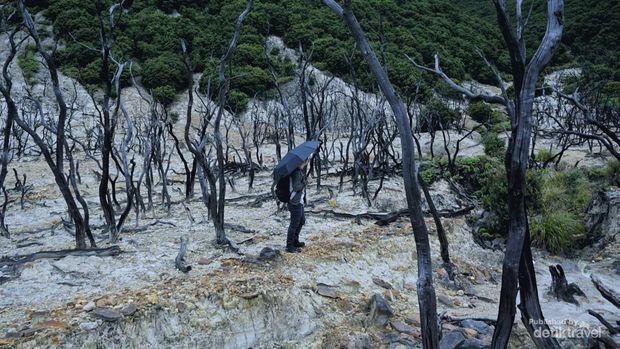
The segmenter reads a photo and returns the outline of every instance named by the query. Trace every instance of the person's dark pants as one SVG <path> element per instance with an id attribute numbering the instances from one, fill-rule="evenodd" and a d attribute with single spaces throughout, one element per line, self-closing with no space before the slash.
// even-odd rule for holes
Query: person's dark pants
<path id="1" fill-rule="evenodd" d="M 301 204 L 293 204 L 289 202 L 287 203 L 287 207 L 290 213 L 290 222 L 287 235 L 287 247 L 293 247 L 299 243 L 299 235 L 302 227 L 305 223 L 304 205 L 300 203 Z"/>

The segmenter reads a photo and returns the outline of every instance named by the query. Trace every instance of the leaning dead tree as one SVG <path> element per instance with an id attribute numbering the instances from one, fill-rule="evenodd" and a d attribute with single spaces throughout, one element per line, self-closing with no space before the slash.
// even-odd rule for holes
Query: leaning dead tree
<path id="1" fill-rule="evenodd" d="M 226 237 L 224 223 L 224 217 L 226 186 L 224 167 L 225 157 L 223 147 L 223 139 L 221 131 L 221 123 L 224 115 L 230 80 L 225 74 L 225 69 L 230 60 L 238 42 L 243 22 L 253 6 L 253 0 L 250 0 L 245 9 L 239 16 L 236 22 L 235 31 L 226 51 L 220 60 L 219 69 L 219 89 L 217 103 L 217 110 L 213 124 L 212 142 L 215 148 L 216 156 L 215 164 L 212 164 L 206 152 L 206 146 L 210 139 L 206 132 L 211 120 L 204 121 L 199 134 L 198 142 L 190 139 L 190 131 L 192 123 L 193 95 L 193 79 L 191 75 L 192 67 L 186 47 L 183 42 L 183 52 L 184 60 L 187 70 L 187 77 L 189 85 L 189 96 L 184 137 L 189 150 L 197 160 L 199 168 L 199 178 L 203 192 L 203 199 L 207 205 L 216 231 L 216 243 L 224 245 L 228 245 L 234 250 L 239 250 L 234 242 Z M 208 188 L 204 180 L 205 176 L 208 183 Z"/>
<path id="2" fill-rule="evenodd" d="M 523 17 L 522 7 L 523 1 L 517 0 L 515 4 L 515 21 L 511 17 L 506 0 L 493 0 L 496 9 L 499 26 L 509 51 L 515 92 L 513 98 L 509 97 L 501 77 L 487 61 L 488 67 L 494 71 L 502 92 L 501 96 L 474 92 L 456 83 L 441 70 L 439 56 L 435 55 L 435 64 L 433 68 L 424 67 L 410 59 L 413 64 L 442 78 L 449 86 L 465 95 L 470 100 L 482 100 L 504 106 L 510 119 L 512 129 L 505 160 L 508 188 L 509 229 L 503 269 L 499 311 L 492 344 L 492 348 L 506 348 L 510 335 L 516 313 L 516 298 L 518 288 L 521 301 L 520 308 L 523 323 L 535 344 L 542 348 L 560 348 L 557 339 L 550 337 L 546 338 L 533 335 L 537 332 L 549 330 L 540 307 L 530 244 L 531 244 L 525 198 L 526 170 L 528 164 L 533 122 L 532 112 L 537 80 L 544 67 L 548 64 L 559 45 L 563 30 L 564 20 L 563 14 L 564 8 L 563 0 L 547 0 L 547 21 L 545 34 L 538 48 L 528 61 L 524 35 L 527 22 Z"/>
<path id="3" fill-rule="evenodd" d="M 367 64 L 377 80 L 378 84 L 389 103 L 394 114 L 401 140 L 403 176 L 410 221 L 413 229 L 417 251 L 418 273 L 417 288 L 424 348 L 438 348 L 438 338 L 439 332 L 437 320 L 435 291 L 433 285 L 432 274 L 431 253 L 427 229 L 422 211 L 420 190 L 417 180 L 417 172 L 414 142 L 406 108 L 400 97 L 396 93 L 386 73 L 378 59 L 357 19 L 354 14 L 349 0 L 345 0 L 343 9 L 335 0 L 322 0 L 325 4 L 343 20 L 351 32 Z"/>
<path id="4" fill-rule="evenodd" d="M 65 162 L 65 154 L 66 136 L 65 132 L 67 117 L 67 106 L 60 87 L 58 72 L 54 56 L 45 50 L 41 41 L 33 20 L 25 5 L 23 0 L 19 0 L 18 6 L 29 35 L 34 41 L 37 51 L 44 60 L 49 72 L 58 109 L 57 121 L 55 125 L 50 122 L 43 126 L 54 136 L 54 144 L 51 144 L 37 133 L 33 127 L 22 119 L 19 115 L 15 115 L 15 123 L 30 135 L 40 151 L 53 174 L 54 178 L 66 204 L 75 229 L 76 249 L 82 249 L 86 248 L 85 238 L 87 234 L 92 247 L 95 243 L 94 239 L 87 228 L 70 183 L 69 177 L 75 173 L 66 173 Z M 40 113 L 44 112 L 40 103 L 35 99 L 31 99 Z"/>

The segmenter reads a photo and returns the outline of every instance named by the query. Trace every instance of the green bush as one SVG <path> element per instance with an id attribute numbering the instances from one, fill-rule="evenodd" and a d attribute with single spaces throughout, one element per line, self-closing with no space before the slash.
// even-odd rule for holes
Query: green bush
<path id="1" fill-rule="evenodd" d="M 467 113 L 471 118 L 479 123 L 484 124 L 489 123 L 493 114 L 493 110 L 490 105 L 484 102 L 473 102 L 468 106 Z"/>
<path id="2" fill-rule="evenodd" d="M 500 139 L 497 133 L 491 132 L 486 132 L 482 138 L 482 142 L 484 147 L 484 151 L 487 156 L 498 158 L 504 158 L 506 150 L 506 146 L 504 140 Z"/>
<path id="3" fill-rule="evenodd" d="M 535 154 L 535 158 L 534 159 L 537 163 L 542 164 L 548 161 L 553 157 L 553 153 L 550 150 L 546 149 L 541 149 Z"/>
<path id="4" fill-rule="evenodd" d="M 169 85 L 165 85 L 163 86 L 159 86 L 153 89 L 153 96 L 157 101 L 165 106 L 169 105 L 175 100 L 176 94 L 175 88 Z"/>
<path id="5" fill-rule="evenodd" d="M 244 93 L 248 96 L 253 96 L 261 93 L 273 87 L 273 82 L 271 77 L 267 71 L 258 67 L 247 65 L 245 66 L 233 68 L 232 78 L 230 85 L 231 89 L 239 91 Z"/>
<path id="6" fill-rule="evenodd" d="M 249 96 L 244 93 L 240 91 L 236 90 L 230 90 L 228 94 L 227 103 L 228 109 L 235 113 L 239 113 L 245 111 L 249 102 Z"/>
<path id="7" fill-rule="evenodd" d="M 176 124 L 180 118 L 179 114 L 176 112 L 171 112 L 169 115 L 171 120 L 173 124 Z"/>
<path id="8" fill-rule="evenodd" d="M 420 116 L 420 127 L 423 132 L 435 131 L 445 129 L 449 129 L 454 123 L 458 121 L 460 117 L 460 113 L 456 110 L 449 108 L 441 99 L 434 98 L 422 108 L 422 112 Z"/>
<path id="9" fill-rule="evenodd" d="M 164 53 L 156 58 L 146 60 L 142 66 L 142 82 L 145 87 L 150 89 L 154 89 L 158 87 L 171 86 L 177 92 L 187 87 L 186 69 L 179 55 L 168 53 Z"/>
<path id="10" fill-rule="evenodd" d="M 620 188 L 620 161 L 618 160 L 613 159 L 608 162 L 607 167 L 607 177 L 611 185 L 619 186 Z"/>
<path id="11" fill-rule="evenodd" d="M 553 253 L 569 252 L 582 243 L 586 230 L 583 221 L 586 209 L 591 200 L 594 189 L 584 171 L 572 169 L 567 171 L 537 170 L 528 170 L 526 180 L 526 202 L 530 223 L 530 230 L 533 242 L 538 246 L 546 249 Z M 474 175 L 481 176 L 480 187 L 474 194 L 479 198 L 486 209 L 494 213 L 493 219 L 487 221 L 481 232 L 487 237 L 503 236 L 508 232 L 509 214 L 507 199 L 507 182 L 504 170 L 498 166 L 492 171 L 484 171 L 479 159 L 475 165 Z M 462 162 L 460 166 L 464 168 Z"/>
<path id="12" fill-rule="evenodd" d="M 558 254 L 563 252 L 567 252 L 576 247 L 578 241 L 584 237 L 586 232 L 585 227 L 578 216 L 565 212 L 555 211 L 533 217 L 530 222 L 530 232 L 532 241 L 535 245 L 545 249 L 554 254 Z"/>
<path id="13" fill-rule="evenodd" d="M 34 84 L 34 76 L 38 73 L 39 69 L 39 63 L 35 57 L 36 49 L 33 45 L 28 45 L 18 56 L 18 65 L 20 68 L 27 84 L 32 85 Z"/>
<path id="14" fill-rule="evenodd" d="M 424 181 L 427 185 L 431 185 L 435 181 L 441 176 L 441 171 L 439 165 L 435 162 L 430 162 L 422 162 L 420 166 L 419 171 L 420 175 Z"/>

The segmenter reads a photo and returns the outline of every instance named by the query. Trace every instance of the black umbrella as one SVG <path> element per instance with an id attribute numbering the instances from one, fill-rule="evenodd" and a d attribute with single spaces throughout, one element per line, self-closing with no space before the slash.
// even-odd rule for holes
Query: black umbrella
<path id="1" fill-rule="evenodd" d="M 307 141 L 288 152 L 274 168 L 274 178 L 276 182 L 285 177 L 289 175 L 313 154 L 320 145 L 320 141 Z"/>

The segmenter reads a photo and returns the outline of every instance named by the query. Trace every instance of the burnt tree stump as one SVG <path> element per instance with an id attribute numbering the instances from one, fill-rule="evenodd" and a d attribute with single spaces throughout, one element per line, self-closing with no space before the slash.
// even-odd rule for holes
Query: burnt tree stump
<path id="1" fill-rule="evenodd" d="M 549 266 L 550 274 L 551 272 L 552 281 L 549 293 L 553 294 L 558 300 L 568 302 L 577 305 L 580 303 L 575 299 L 574 295 L 585 297 L 585 293 L 574 283 L 569 284 L 566 278 L 565 273 L 561 265 L 557 264 L 559 265 L 553 266 Z"/>

